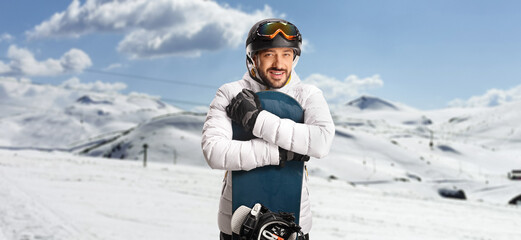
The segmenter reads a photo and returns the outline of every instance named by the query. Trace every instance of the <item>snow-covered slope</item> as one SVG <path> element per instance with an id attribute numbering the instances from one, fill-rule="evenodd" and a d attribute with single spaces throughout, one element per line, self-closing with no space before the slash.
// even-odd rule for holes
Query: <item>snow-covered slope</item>
<path id="1" fill-rule="evenodd" d="M 515 102 L 493 108 L 449 109 L 422 111 L 408 107 L 402 104 L 366 96 L 353 101 L 333 114 L 336 126 L 336 134 L 330 154 L 325 159 L 312 159 L 309 163 L 309 174 L 327 179 L 336 179 L 356 185 L 365 185 L 381 189 L 398 191 L 419 197 L 438 198 L 440 189 L 463 190 L 469 200 L 506 204 L 513 198 L 521 194 L 521 181 L 511 181 L 506 178 L 508 171 L 521 167 L 521 132 L 519 125 L 521 114 L 512 109 L 521 109 L 521 102 Z M 2 104 L 0 127 L 3 131 L 0 137 L 0 145 L 6 149 L 33 148 L 60 149 L 84 155 L 141 161 L 144 156 L 143 144 L 148 144 L 147 154 L 148 161 L 198 166 L 208 168 L 200 149 L 201 131 L 205 116 L 186 113 L 152 98 L 137 94 L 125 95 L 113 93 L 100 93 L 73 91 L 62 88 L 15 82 L 0 82 L 0 97 Z"/>
<path id="2" fill-rule="evenodd" d="M 474 109 L 446 109 L 431 111 L 421 111 L 409 108 L 375 110 L 371 105 L 365 106 L 372 111 L 349 108 L 334 113 L 337 127 L 337 132 L 330 155 L 326 159 L 310 162 L 310 169 L 325 177 L 332 175 L 336 178 L 346 179 L 357 184 L 370 184 L 375 187 L 388 189 L 392 188 L 424 196 L 437 196 L 440 189 L 464 190 L 468 199 L 504 203 L 521 194 L 521 183 L 507 179 L 507 171 L 521 167 L 521 154 L 519 128 L 520 114 L 511 110 L 521 108 L 521 101 L 494 108 Z M 380 105 L 383 100 L 373 100 L 367 102 Z M 389 103 L 394 106 L 399 104 Z"/>
<path id="3" fill-rule="evenodd" d="M 223 172 L 204 168 L 158 163 L 151 163 L 146 169 L 136 162 L 76 156 L 68 153 L 51 152 L 0 150 L 0 222 L 0 239 L 39 239 L 43 240 L 98 239 L 116 240 L 169 239 L 218 239 L 217 212 Z M 521 208 L 499 204 L 459 201 L 412 196 L 406 193 L 350 185 L 344 181 L 329 181 L 322 178 L 310 177 L 310 195 L 314 219 L 311 234 L 312 239 L 418 239 L 517 239 L 521 234 Z"/>
<path id="4" fill-rule="evenodd" d="M 75 152 L 86 155 L 122 159 L 143 160 L 144 154 L 144 145 L 148 145 L 147 152 L 147 161 L 163 162 L 201 166 L 206 166 L 206 162 L 200 149 L 201 133 L 205 116 L 187 113 L 178 113 L 159 116 L 146 121 L 131 129 L 120 134 L 115 137 L 109 136 L 105 137 L 106 141 L 101 142 L 98 140 L 94 142 L 99 144 L 91 146 L 80 145 Z"/>
<path id="5" fill-rule="evenodd" d="M 38 85 L 25 82 L 2 80 L 0 86 L 1 109 L 0 114 L 0 128 L 2 132 L 0 139 L 0 146 L 18 148 L 22 147 L 29 148 L 55 148 L 65 149 L 83 142 L 97 135 L 126 130 L 153 117 L 171 113 L 177 113 L 181 110 L 164 103 L 155 98 L 140 94 L 124 95 L 112 92 L 101 93 L 82 90 L 71 90 L 66 88 L 47 85 Z"/>

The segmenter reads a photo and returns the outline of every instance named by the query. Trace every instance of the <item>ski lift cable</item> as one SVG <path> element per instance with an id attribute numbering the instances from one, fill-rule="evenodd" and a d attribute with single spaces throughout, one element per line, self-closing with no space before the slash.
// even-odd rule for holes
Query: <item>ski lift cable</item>
<path id="1" fill-rule="evenodd" d="M 109 71 L 96 69 L 92 68 L 83 69 L 83 72 L 106 75 L 115 76 L 125 78 L 130 78 L 150 82 L 150 81 L 170 84 L 179 85 L 191 86 L 192 87 L 209 89 L 216 90 L 219 86 L 210 85 L 206 84 L 202 84 L 194 82 L 188 82 L 182 81 L 163 78 L 132 74 L 124 73 L 113 72 Z M 0 57 L 0 59 L 10 61 L 11 59 L 3 57 Z M 24 74 L 19 75 L 23 76 L 30 77 Z"/>

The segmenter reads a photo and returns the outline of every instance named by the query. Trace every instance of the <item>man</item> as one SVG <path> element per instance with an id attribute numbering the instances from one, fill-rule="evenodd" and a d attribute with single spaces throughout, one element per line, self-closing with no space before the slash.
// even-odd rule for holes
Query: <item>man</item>
<path id="1" fill-rule="evenodd" d="M 278 165 L 285 161 L 300 161 L 309 159 L 309 157 L 321 158 L 329 153 L 335 129 L 328 106 L 320 90 L 314 86 L 303 84 L 294 70 L 301 53 L 302 38 L 296 26 L 282 19 L 265 19 L 255 24 L 250 30 L 246 41 L 247 63 L 248 71 L 241 80 L 223 85 L 217 92 L 216 97 L 212 102 L 203 128 L 202 145 L 203 153 L 210 167 L 229 171 L 240 170 L 248 170 L 268 165 Z M 270 90 L 282 92 L 296 99 L 304 109 L 304 124 L 296 123 L 288 119 L 281 119 L 275 115 L 262 109 L 255 92 Z M 231 239 L 232 194 L 231 177 L 227 172 L 224 181 L 219 210 L 218 221 L 222 239 Z M 311 213 L 307 185 L 307 174 L 303 180 L 300 217 L 299 222 L 306 239 L 311 228 Z M 247 141 L 232 140 L 232 121 L 236 122 L 258 138 Z"/>

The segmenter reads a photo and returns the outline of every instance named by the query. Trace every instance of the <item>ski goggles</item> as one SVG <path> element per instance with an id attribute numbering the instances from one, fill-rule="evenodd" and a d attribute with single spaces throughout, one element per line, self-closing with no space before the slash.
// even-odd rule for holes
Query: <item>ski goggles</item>
<path id="1" fill-rule="evenodd" d="M 283 35 L 282 36 L 288 40 L 295 40 L 300 34 L 298 30 L 294 25 L 290 23 L 276 22 L 268 22 L 259 26 L 257 30 L 257 35 L 263 37 L 265 37 L 271 39 L 275 38 L 279 33 Z"/>

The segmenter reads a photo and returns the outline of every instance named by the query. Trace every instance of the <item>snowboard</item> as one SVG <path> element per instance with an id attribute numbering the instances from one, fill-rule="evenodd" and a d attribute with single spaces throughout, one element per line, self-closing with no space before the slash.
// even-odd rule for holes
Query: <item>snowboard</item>
<path id="1" fill-rule="evenodd" d="M 289 161 L 282 167 L 273 165 L 256 168 L 249 171 L 232 171 L 232 208 L 233 212 L 242 205 L 252 208 L 255 203 L 260 203 L 265 206 L 273 212 L 286 212 L 293 213 L 295 217 L 295 222 L 299 224 L 301 198 L 304 162 L 298 161 Z M 303 123 L 304 117 L 304 111 L 298 102 L 291 97 L 283 93 L 274 91 L 263 91 L 257 93 L 263 109 L 268 111 L 282 118 L 290 119 L 298 123 Z M 246 131 L 239 125 L 234 122 L 232 123 L 233 133 L 233 139 L 245 141 L 250 140 L 256 137 Z"/>

